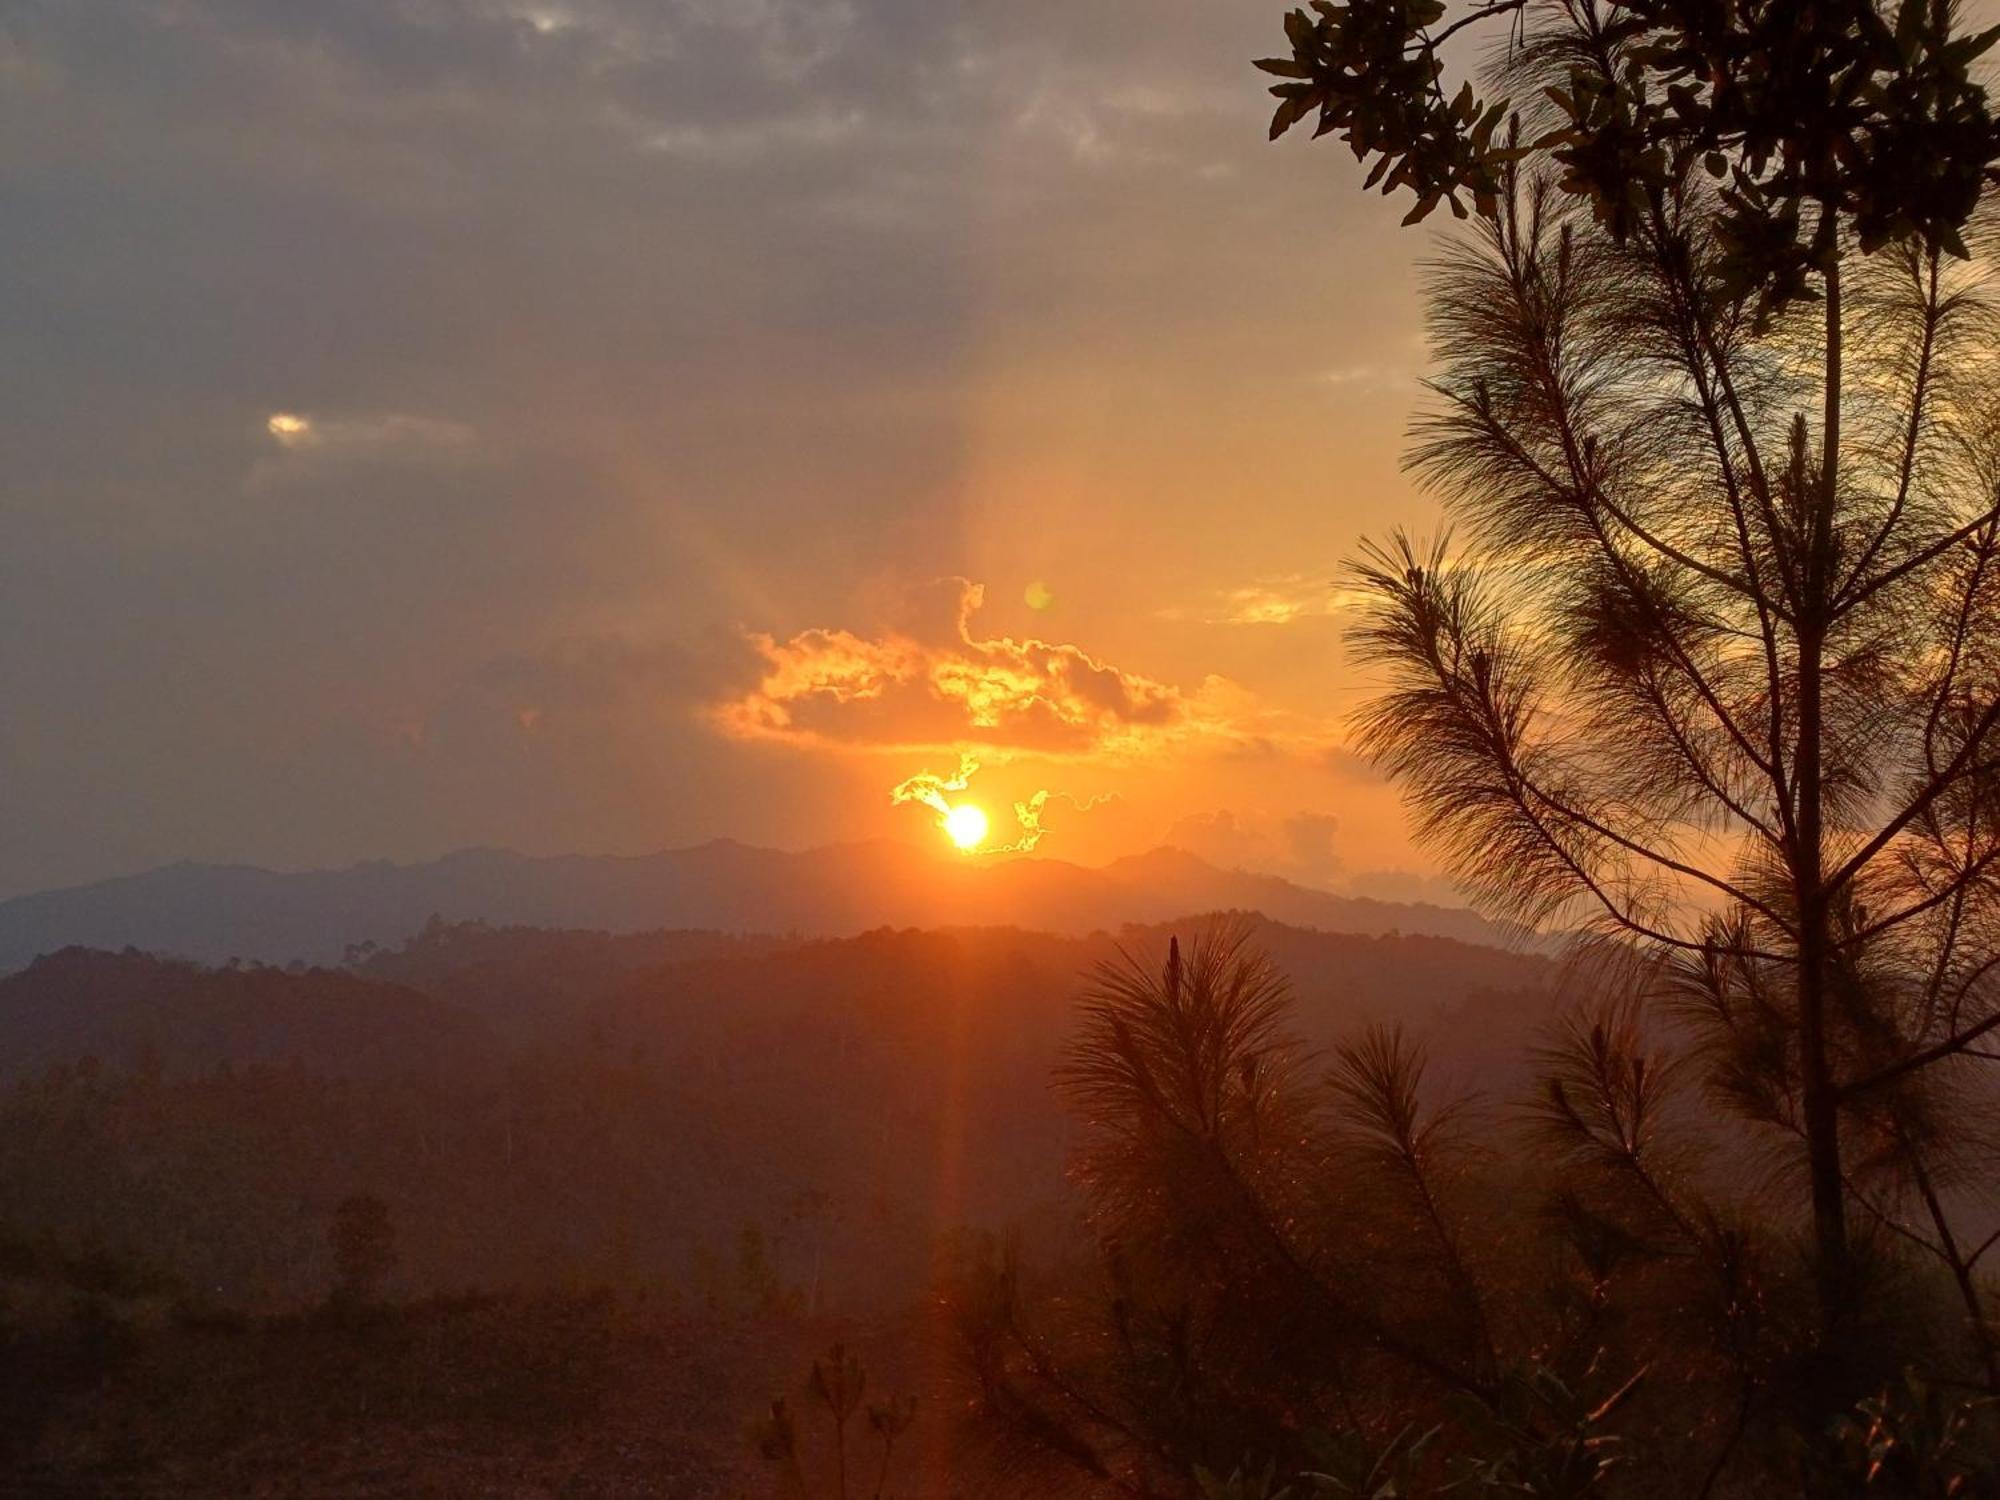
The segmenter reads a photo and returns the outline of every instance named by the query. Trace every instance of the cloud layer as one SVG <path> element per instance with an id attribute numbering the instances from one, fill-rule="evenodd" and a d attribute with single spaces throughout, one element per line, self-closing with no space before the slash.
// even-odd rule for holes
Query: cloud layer
<path id="1" fill-rule="evenodd" d="M 1075 644 L 980 633 L 976 617 L 986 597 L 981 584 L 956 578 L 943 581 L 945 597 L 929 592 L 945 627 L 890 629 L 868 635 L 841 628 L 809 628 L 782 640 L 761 632 L 750 637 L 765 669 L 755 687 L 714 707 L 713 720 L 727 735 L 812 747 L 924 752 L 970 747 L 1005 753 L 1124 762 L 1189 750 L 1262 751 L 1325 757 L 1341 743 L 1337 729 L 1313 719 L 1276 712 L 1223 678 L 1206 678 L 1194 693 L 1102 660 Z"/>
<path id="2" fill-rule="evenodd" d="M 896 631 L 868 637 L 843 629 L 812 628 L 781 641 L 763 633 L 751 637 L 767 668 L 754 690 L 717 708 L 716 721 L 727 732 L 743 738 L 772 738 L 812 745 L 863 745 L 873 749 L 933 750 L 962 744 L 1050 755 L 1129 755 L 1196 722 L 1196 708 L 1178 689 L 1095 658 L 1075 645 L 976 634 L 974 617 L 985 599 L 981 585 L 954 578 L 950 629 L 933 639 Z"/>

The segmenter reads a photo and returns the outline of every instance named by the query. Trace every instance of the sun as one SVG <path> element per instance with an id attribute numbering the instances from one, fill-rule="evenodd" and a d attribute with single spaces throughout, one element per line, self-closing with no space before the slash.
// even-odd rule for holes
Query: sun
<path id="1" fill-rule="evenodd" d="M 988 818 L 984 811 L 972 803 L 960 803 L 950 807 L 942 816 L 940 825 L 954 844 L 962 850 L 973 850 L 985 841 L 989 829 Z"/>

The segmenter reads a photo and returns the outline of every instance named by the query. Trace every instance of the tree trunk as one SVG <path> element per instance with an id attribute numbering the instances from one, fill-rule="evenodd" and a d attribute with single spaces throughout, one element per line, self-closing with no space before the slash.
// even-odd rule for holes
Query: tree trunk
<path id="1" fill-rule="evenodd" d="M 1797 1001 L 1803 1117 L 1814 1231 L 1814 1267 L 1822 1335 L 1828 1353 L 1838 1359 L 1852 1314 L 1852 1293 L 1839 1136 L 1839 1098 L 1829 1059 L 1826 1030 L 1831 951 L 1831 908 L 1825 884 L 1823 677 L 1827 612 L 1833 588 L 1833 520 L 1837 503 L 1842 379 L 1842 296 L 1838 262 L 1826 274 L 1826 354 L 1820 484 L 1805 532 L 1798 629 L 1797 740 L 1794 768 L 1797 802 L 1797 843 L 1794 865 L 1800 931 Z"/>
<path id="2" fill-rule="evenodd" d="M 1815 1279 L 1823 1337 L 1830 1350 L 1841 1342 L 1853 1310 L 1840 1145 L 1838 1096 L 1829 1063 L 1826 1040 L 1827 916 L 1823 900 L 1810 903 L 1817 910 L 1802 910 L 1798 998 L 1798 1029 L 1801 1061 L 1803 1117 L 1814 1233 Z"/>

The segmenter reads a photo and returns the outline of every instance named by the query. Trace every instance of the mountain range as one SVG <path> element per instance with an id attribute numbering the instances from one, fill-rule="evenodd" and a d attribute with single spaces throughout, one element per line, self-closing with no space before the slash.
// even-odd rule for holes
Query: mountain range
<path id="1" fill-rule="evenodd" d="M 854 843 L 791 853 L 723 840 L 640 856 L 530 856 L 504 850 L 472 849 L 422 863 L 369 862 L 338 870 L 280 872 L 251 866 L 181 863 L 135 875 L 0 901 L 0 974 L 67 947 L 132 948 L 213 963 L 233 958 L 269 963 L 338 961 L 356 947 L 395 945 L 432 920 L 621 932 L 680 929 L 835 937 L 886 927 L 1013 926 L 1073 936 L 1211 911 L 1254 911 L 1291 926 L 1369 935 L 1401 931 L 1495 945 L 1510 935 L 1466 909 L 1338 895 L 1250 871 L 1222 869 L 1179 849 L 1163 848 L 1094 868 L 1046 858 L 975 859 L 889 842 Z"/>

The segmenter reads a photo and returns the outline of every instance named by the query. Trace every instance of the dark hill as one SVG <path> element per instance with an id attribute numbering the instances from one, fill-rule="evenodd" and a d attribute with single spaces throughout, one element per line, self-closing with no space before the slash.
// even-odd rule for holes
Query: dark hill
<path id="1" fill-rule="evenodd" d="M 253 1305 L 293 1305 L 325 1293 L 327 1220 L 343 1196 L 366 1191 L 388 1203 L 396 1228 L 401 1290 L 599 1284 L 658 1286 L 723 1305 L 744 1296 L 748 1263 L 792 1289 L 819 1287 L 829 1306 L 899 1305 L 921 1289 L 938 1248 L 958 1229 L 1026 1225 L 1045 1242 L 1066 1232 L 1064 1170 L 1072 1125 L 1049 1079 L 1071 1030 L 1083 971 L 1124 945 L 1153 961 L 1192 920 L 1080 937 L 1006 929 L 880 929 L 841 939 L 757 939 L 712 932 L 599 933 L 433 924 L 402 948 L 364 955 L 350 972 L 213 969 L 131 955 L 65 951 L 0 984 L 0 1051 L 26 1078 L 0 1099 L 0 1230 L 34 1231 L 65 1250 L 104 1250 Z M 1261 922 L 1256 935 L 1296 984 L 1293 1029 L 1320 1049 L 1372 1021 L 1401 1021 L 1430 1039 L 1441 1069 L 1502 1099 L 1519 1094 L 1526 1039 L 1550 1009 L 1550 961 L 1429 936 L 1341 934 Z M 88 1056 L 103 1064 L 89 1080 L 52 1065 Z"/>
<path id="2" fill-rule="evenodd" d="M 0 1075 L 29 1076 L 55 1065 L 92 1061 L 105 1068 L 152 1073 L 201 1073 L 220 1066 L 294 1065 L 322 1075 L 347 1077 L 467 1069 L 493 1057 L 485 1024 L 445 1002 L 406 987 L 324 969 L 291 972 L 263 967 L 213 969 L 182 961 L 70 947 L 0 981 Z"/>

